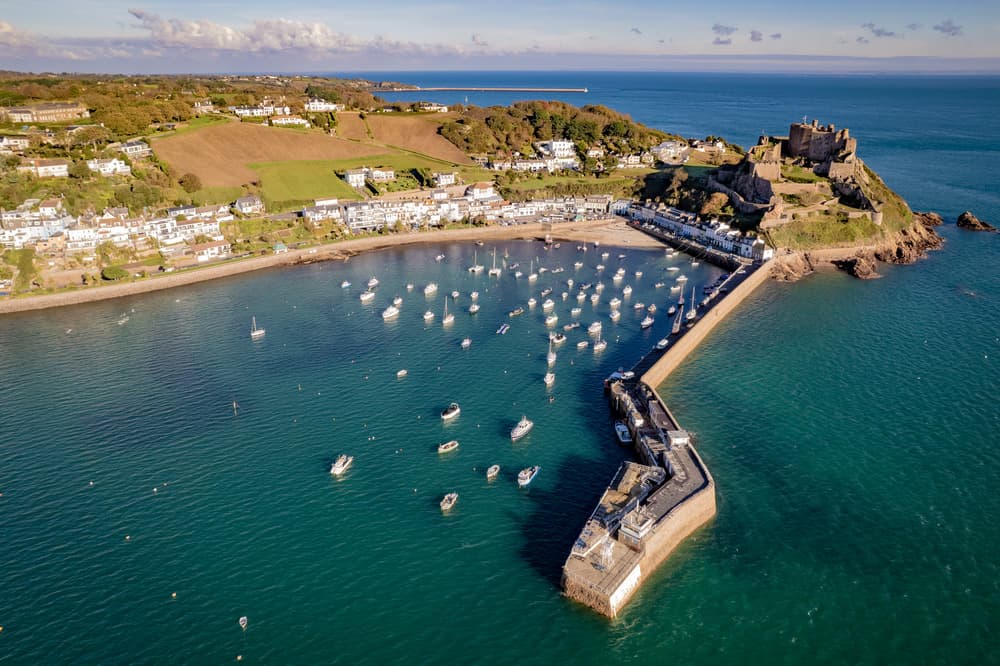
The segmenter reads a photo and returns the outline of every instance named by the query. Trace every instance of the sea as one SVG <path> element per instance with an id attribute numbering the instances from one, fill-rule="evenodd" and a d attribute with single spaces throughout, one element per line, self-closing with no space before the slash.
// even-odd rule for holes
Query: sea
<path id="1" fill-rule="evenodd" d="M 669 329 L 670 284 L 683 272 L 688 292 L 716 280 L 720 269 L 663 251 L 529 242 L 438 244 L 380 251 L 334 262 L 258 272 L 151 294 L 0 318 L 0 659 L 5 664 L 400 664 L 491 663 L 548 664 L 996 664 L 1000 608 L 1000 235 L 960 231 L 953 222 L 963 209 L 1000 223 L 1000 79 L 994 77 L 744 75 L 586 72 L 384 72 L 373 77 L 431 86 L 588 87 L 587 94 L 545 95 L 578 104 L 604 104 L 658 129 L 694 137 L 720 135 L 746 146 L 805 117 L 850 128 L 862 157 L 917 209 L 942 212 L 945 247 L 914 266 L 882 266 L 883 279 L 861 282 L 835 272 L 820 272 L 794 284 L 767 283 L 756 292 L 660 388 L 673 413 L 693 434 L 718 486 L 718 516 L 686 541 L 649 580 L 618 619 L 610 621 L 560 595 L 560 568 L 580 528 L 628 451 L 616 445 L 600 382 L 610 371 L 636 363 Z M 441 92 L 388 97 L 489 105 L 525 99 L 527 94 Z M 544 386 L 548 332 L 580 321 L 556 349 L 555 384 Z M 539 292 L 551 287 L 557 325 L 546 327 Z M 608 301 L 631 284 L 619 322 L 610 321 Z M 328 467 L 341 452 L 356 458 L 346 475 L 333 478 Z M 606 284 L 598 302 L 575 300 L 581 284 Z M 653 327 L 643 331 L 636 302 L 658 306 Z M 515 444 L 508 431 L 525 414 L 536 426 Z M 597 353 L 585 328 L 596 320 L 609 347 Z M 542 468 L 529 487 L 517 488 L 516 473 L 531 464 Z M 467 272 L 474 262 L 491 267 L 495 250 L 501 278 Z M 398 317 L 385 321 L 380 314 L 397 294 L 403 300 Z M 454 400 L 462 405 L 459 418 L 444 423 L 439 412 Z M 443 515 L 438 501 L 452 490 L 460 495 L 454 510 Z M 372 276 L 379 281 L 372 303 L 358 300 Z M 435 447 L 459 439 L 459 450 L 442 456 Z M 498 480 L 484 478 L 490 464 L 502 465 Z M 251 341 L 251 318 L 267 335 Z M 469 314 L 474 290 L 482 309 Z M 455 322 L 441 324 L 446 304 Z"/>

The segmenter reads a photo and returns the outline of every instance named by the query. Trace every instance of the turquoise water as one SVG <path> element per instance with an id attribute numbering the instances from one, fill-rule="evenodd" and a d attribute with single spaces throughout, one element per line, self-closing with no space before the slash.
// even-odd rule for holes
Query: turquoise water
<path id="1" fill-rule="evenodd" d="M 653 286 L 670 264 L 662 252 L 608 248 L 606 288 L 596 311 L 585 301 L 581 322 L 602 321 L 609 348 L 599 355 L 574 345 L 587 334 L 577 329 L 558 351 L 555 386 L 544 387 L 546 332 L 540 307 L 514 319 L 506 337 L 493 333 L 509 310 L 551 285 L 561 330 L 576 303 L 564 280 L 597 282 L 593 248 L 577 272 L 575 244 L 547 253 L 535 242 L 500 244 L 524 270 L 533 258 L 565 273 L 544 273 L 536 283 L 469 275 L 473 245 L 446 245 L 379 252 L 336 263 L 277 270 L 133 298 L 0 318 L 0 661 L 12 663 L 222 663 L 374 663 L 523 662 L 636 663 L 681 658 L 693 663 L 979 663 L 995 661 L 1000 536 L 997 450 L 1000 341 L 1000 237 L 945 228 L 946 249 L 914 267 L 886 267 L 883 280 L 863 283 L 829 272 L 793 285 L 765 284 L 662 388 L 674 413 L 694 432 L 719 487 L 719 517 L 682 546 L 614 623 L 560 597 L 558 573 L 572 540 L 624 453 L 613 443 L 599 380 L 613 369 L 636 361 L 669 327 L 664 311 L 646 333 L 629 302 L 666 304 L 669 294 Z M 996 214 L 994 188 L 927 202 L 936 188 L 959 194 L 965 163 L 940 156 L 949 176 L 933 188 L 899 188 L 922 207 Z M 906 166 L 904 182 L 926 182 L 929 172 L 891 146 L 887 120 L 871 141 L 884 147 L 869 159 Z M 617 325 L 606 317 L 619 262 L 635 290 Z M 691 286 L 713 280 L 719 269 L 680 260 Z M 530 436 L 513 445 L 506 433 L 523 413 L 537 423 Z M 340 481 L 327 474 L 331 461 L 341 451 L 355 455 L 355 464 Z M 535 463 L 543 468 L 528 490 L 515 487 L 516 470 Z M 375 302 L 363 306 L 356 296 L 372 274 L 381 280 Z M 444 297 L 460 290 L 453 326 L 440 325 Z M 379 314 L 396 293 L 404 298 L 399 319 L 385 323 Z M 996 165 L 1000 141 L 977 147 L 981 165 Z M 452 399 L 462 404 L 462 416 L 445 425 L 437 414 Z M 451 515 L 442 516 L 437 503 L 448 490 L 461 494 Z M 248 339 L 251 315 L 268 331 L 261 342 Z M 436 444 L 455 437 L 459 451 L 439 457 Z M 504 469 L 492 485 L 482 474 L 494 462 Z M 471 290 L 480 291 L 481 312 L 468 314 Z M 441 288 L 427 299 L 421 288 L 433 279 Z M 429 307 L 438 314 L 430 326 L 420 316 Z M 904 169 L 882 173 L 894 186 Z"/>

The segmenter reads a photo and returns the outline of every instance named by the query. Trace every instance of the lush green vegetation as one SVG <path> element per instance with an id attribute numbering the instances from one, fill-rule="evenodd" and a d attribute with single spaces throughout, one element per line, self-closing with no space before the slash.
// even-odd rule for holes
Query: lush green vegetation
<path id="1" fill-rule="evenodd" d="M 129 277 L 129 272 L 125 269 L 119 266 L 109 266 L 102 269 L 101 274 L 102 279 L 109 281 L 118 281 Z"/>
<path id="2" fill-rule="evenodd" d="M 361 199 L 360 195 L 339 176 L 337 172 L 343 170 L 335 160 L 323 161 L 290 161 L 262 163 L 249 165 L 260 175 L 261 193 L 268 210 L 273 212 L 298 208 L 304 205 L 311 205 L 314 199 L 322 197 L 334 197 L 347 200 Z"/>
<path id="3" fill-rule="evenodd" d="M 35 256 L 35 252 L 33 248 L 25 248 L 18 250 L 7 250 L 3 255 L 3 261 L 10 266 L 16 268 L 16 275 L 13 286 L 15 291 L 25 291 L 30 289 L 34 280 L 37 276 L 37 268 L 34 262 Z"/>
<path id="4" fill-rule="evenodd" d="M 783 165 L 781 168 L 781 173 L 784 178 L 792 182 L 799 183 L 806 183 L 825 182 L 827 178 L 817 175 L 812 170 L 803 168 L 802 166 L 794 165 Z"/>
<path id="5" fill-rule="evenodd" d="M 799 219 L 795 219 L 781 226 L 769 231 L 770 239 L 778 246 L 801 250 L 856 244 L 882 236 L 883 231 L 867 218 L 848 218 L 844 215 L 826 214 L 828 215 L 813 215 Z"/>
<path id="6" fill-rule="evenodd" d="M 628 154 L 642 151 L 665 139 L 669 135 L 636 123 L 627 116 L 602 106 L 587 106 L 580 108 L 560 102 L 533 101 L 516 103 L 508 107 L 466 107 L 461 109 L 459 118 L 443 125 L 439 133 L 466 153 L 499 154 L 508 155 L 515 151 L 526 153 L 530 150 L 532 142 L 559 139 L 572 140 L 582 152 L 591 147 L 601 147 L 613 153 Z"/>

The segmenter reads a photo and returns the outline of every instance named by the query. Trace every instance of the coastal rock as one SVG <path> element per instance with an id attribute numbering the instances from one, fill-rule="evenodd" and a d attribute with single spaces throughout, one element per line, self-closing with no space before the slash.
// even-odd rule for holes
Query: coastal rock
<path id="1" fill-rule="evenodd" d="M 869 251 L 860 251 L 852 257 L 832 261 L 833 265 L 846 272 L 850 275 L 859 279 L 873 279 L 881 277 L 877 272 L 877 266 L 874 254 Z"/>
<path id="2" fill-rule="evenodd" d="M 957 226 L 961 228 L 973 231 L 997 231 L 997 229 L 988 223 L 980 220 L 970 211 L 965 211 L 957 218 Z"/>
<path id="3" fill-rule="evenodd" d="M 910 227 L 899 232 L 892 241 L 876 249 L 873 256 L 880 261 L 895 264 L 911 264 L 925 257 L 928 250 L 940 249 L 944 241 L 930 228 L 922 224 L 915 224 Z"/>
<path id="4" fill-rule="evenodd" d="M 796 252 L 792 253 L 790 253 L 777 257 L 772 265 L 771 275 L 772 279 L 781 282 L 795 282 L 810 274 L 815 270 L 808 254 L 804 254 Z"/>
<path id="5" fill-rule="evenodd" d="M 943 219 L 940 214 L 933 212 L 914 212 L 913 214 L 916 221 L 925 226 L 939 226 L 943 223 Z"/>

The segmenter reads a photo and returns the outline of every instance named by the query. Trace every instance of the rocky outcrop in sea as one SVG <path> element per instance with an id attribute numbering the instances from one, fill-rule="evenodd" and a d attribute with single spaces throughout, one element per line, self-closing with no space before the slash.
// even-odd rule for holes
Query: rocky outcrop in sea
<path id="1" fill-rule="evenodd" d="M 852 276 L 862 280 L 874 279 L 882 277 L 877 271 L 877 265 L 874 253 L 869 250 L 860 250 L 854 256 L 843 259 L 833 260 L 831 263 L 839 269 L 843 270 Z"/>
<path id="2" fill-rule="evenodd" d="M 973 231 L 990 231 L 995 232 L 998 230 L 987 222 L 979 220 L 971 211 L 965 211 L 957 218 L 957 227 Z"/>

